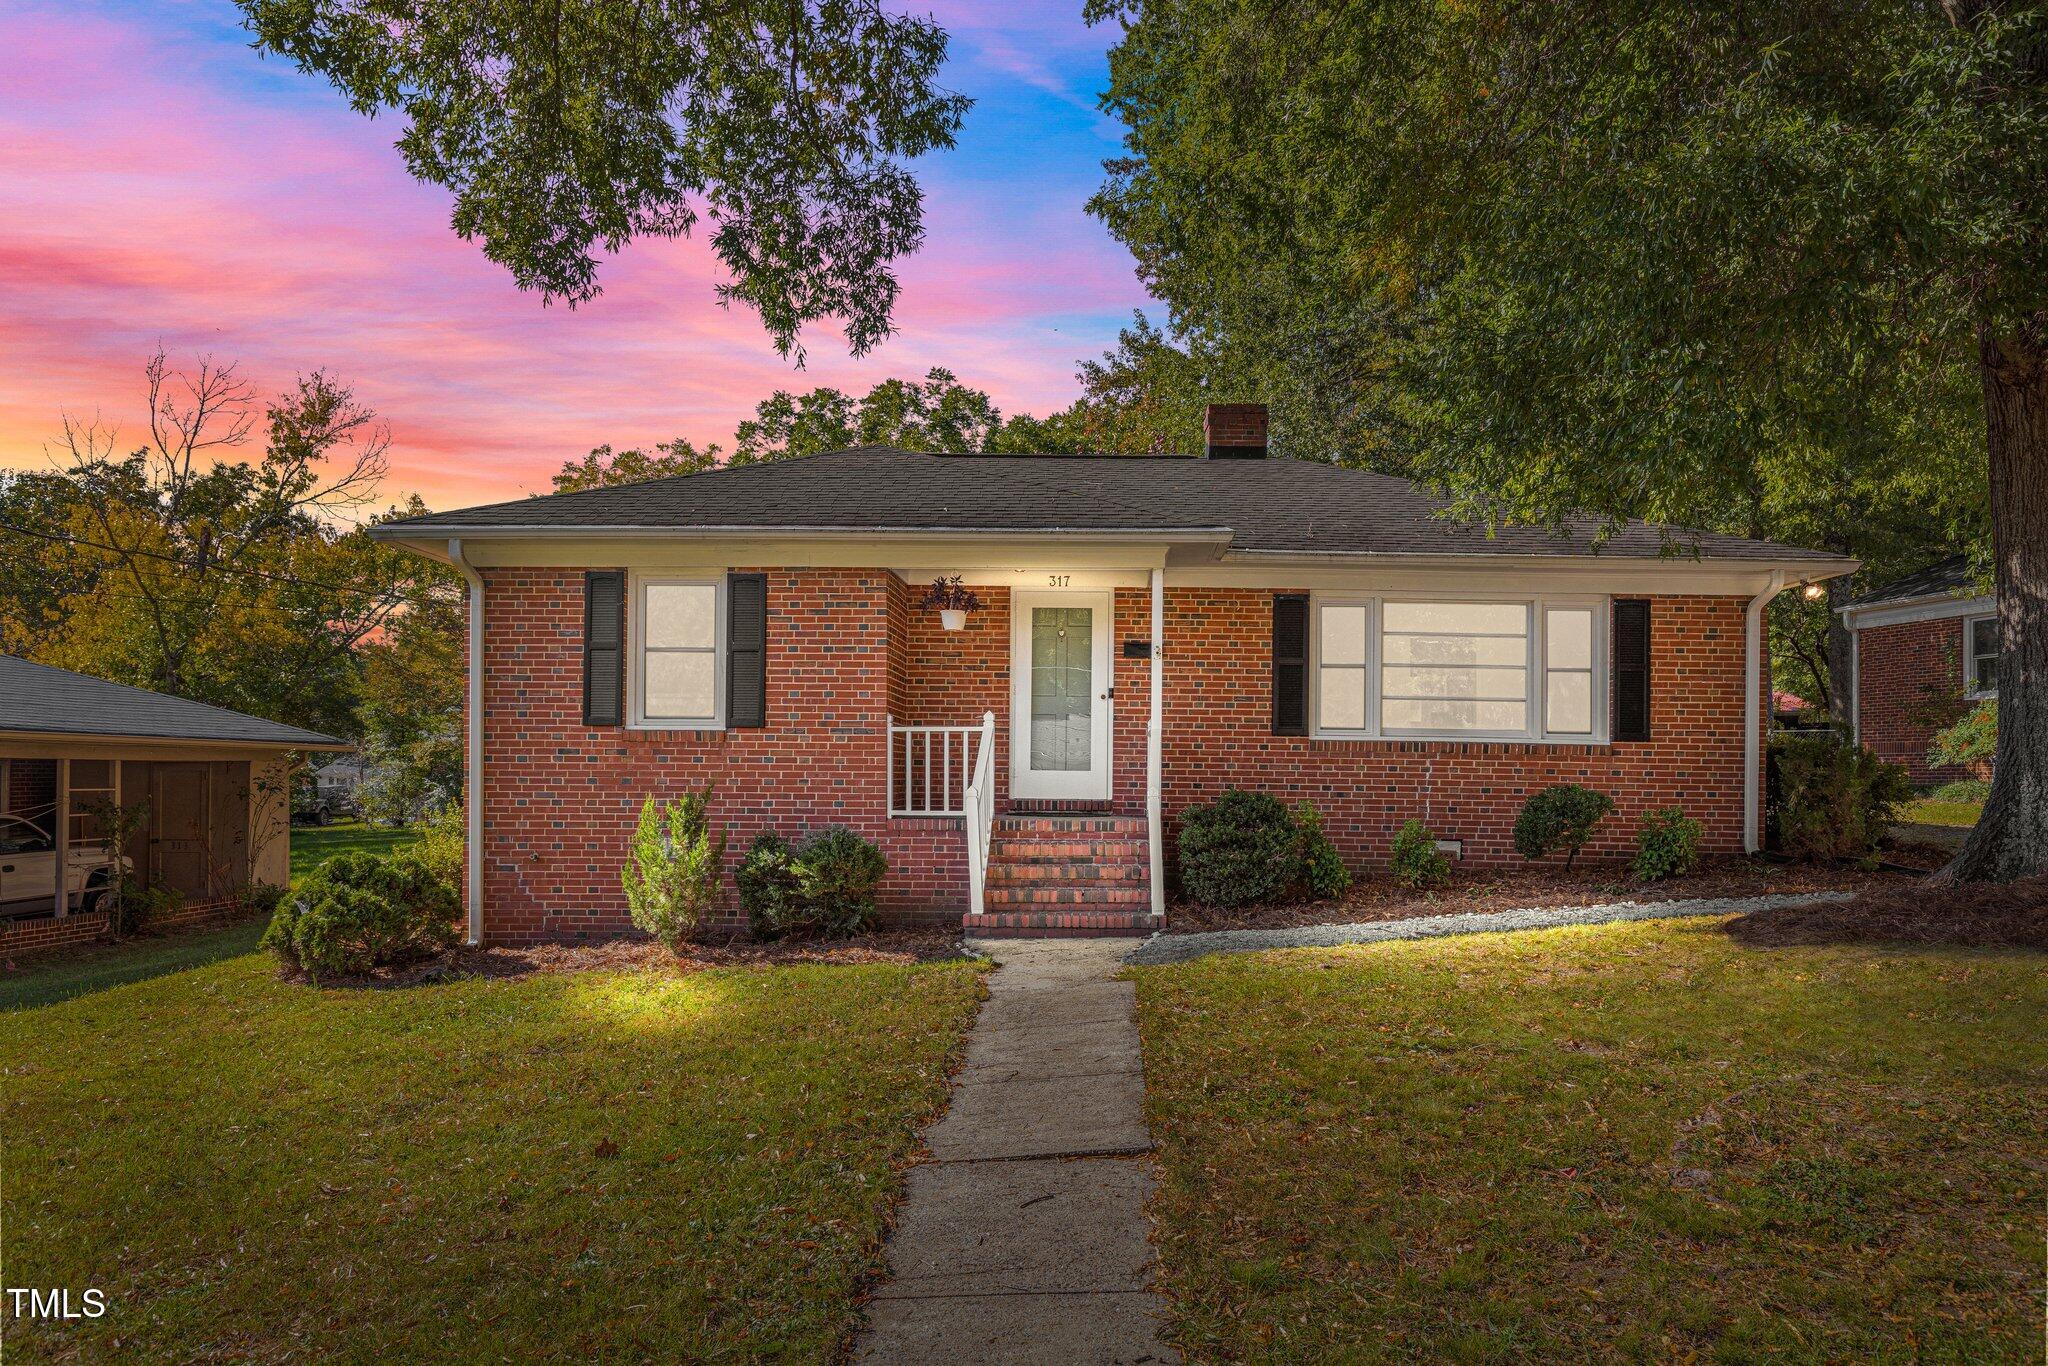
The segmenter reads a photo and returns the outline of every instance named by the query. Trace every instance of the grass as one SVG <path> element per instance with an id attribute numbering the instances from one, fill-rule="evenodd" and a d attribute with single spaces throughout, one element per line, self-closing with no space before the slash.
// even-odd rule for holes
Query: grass
<path id="1" fill-rule="evenodd" d="M 291 833 L 291 868 L 295 880 L 339 854 L 357 852 L 388 853 L 415 843 L 421 834 L 417 827 L 384 827 L 368 825 L 360 821 L 345 821 L 322 827 L 294 826 Z"/>
<path id="2" fill-rule="evenodd" d="M 1980 818 L 1983 803 L 1974 801 L 1947 801 L 1930 798 L 1921 798 L 1906 803 L 1900 810 L 1899 820 L 1903 822 L 1965 828 L 1974 827 Z"/>
<path id="3" fill-rule="evenodd" d="M 815 1360 L 831 1355 L 852 1329 L 861 1279 L 878 1269 L 883 1220 L 917 1125 L 943 1102 L 948 1063 L 972 1014 L 979 979 L 968 963 L 547 975 L 391 990 L 321 990 L 279 982 L 267 957 L 247 955 L 13 1014 L 0 1040 L 9 1284 L 104 1288 L 112 1309 L 99 1321 L 9 1324 L 9 1359 L 63 1356 L 414 1359 L 438 1356 Z"/>
<path id="4" fill-rule="evenodd" d="M 2039 955 L 1850 948 L 1746 949 L 1695 920 L 1206 959 L 1136 972 L 1150 1116 L 1164 1171 L 1152 1209 L 1180 1344 L 1191 1359 L 1552 1359 L 2039 1360 L 2042 1152 L 2048 1150 L 2048 974 Z"/>
<path id="5" fill-rule="evenodd" d="M 77 946 L 26 960 L 21 966 L 0 976 L 0 1012 L 55 1003 L 130 982 L 144 981 L 252 952 L 265 926 L 260 920 L 214 931 Z M 341 852 L 387 852 L 416 842 L 420 833 L 414 828 L 384 829 L 350 821 L 325 827 L 294 827 L 291 837 L 293 881 Z"/>

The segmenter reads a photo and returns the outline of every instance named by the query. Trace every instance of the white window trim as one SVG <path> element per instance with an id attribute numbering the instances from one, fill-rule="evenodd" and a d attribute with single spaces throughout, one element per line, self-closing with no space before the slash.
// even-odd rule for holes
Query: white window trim
<path id="1" fill-rule="evenodd" d="M 1605 745 L 1610 743 L 1611 710 L 1609 642 L 1611 599 L 1606 595 L 1562 594 L 1540 595 L 1312 592 L 1309 650 L 1310 736 L 1314 739 L 1341 741 L 1398 741 Z M 1487 730 L 1429 731 L 1389 730 L 1382 726 L 1381 701 L 1383 681 L 1382 604 L 1388 600 L 1406 603 L 1474 603 L 1523 605 L 1529 612 L 1526 663 L 1528 726 L 1520 731 Z M 1551 733 L 1546 730 L 1548 673 L 1546 644 L 1547 610 L 1578 607 L 1592 613 L 1592 686 L 1594 713 L 1592 733 Z M 1322 613 L 1324 606 L 1366 607 L 1366 727 L 1359 730 L 1330 729 L 1321 725 Z"/>
<path id="2" fill-rule="evenodd" d="M 627 651 L 628 729 L 659 731 L 723 731 L 726 727 L 728 629 L 726 575 L 641 573 L 636 571 L 629 574 L 629 605 L 626 635 Z M 662 586 L 707 586 L 715 589 L 713 655 L 714 714 L 709 718 L 649 718 L 644 711 L 645 656 L 643 646 L 647 589 Z"/>
<path id="3" fill-rule="evenodd" d="M 1996 698 L 1998 694 L 1995 681 L 1989 688 L 1979 686 L 1980 681 L 1974 677 L 1976 654 L 1974 648 L 1974 636 L 1977 623 L 1984 621 L 1997 621 L 1996 612 L 1973 614 L 1962 619 L 1961 643 L 1963 696 L 1968 700 L 1980 700 Z"/>

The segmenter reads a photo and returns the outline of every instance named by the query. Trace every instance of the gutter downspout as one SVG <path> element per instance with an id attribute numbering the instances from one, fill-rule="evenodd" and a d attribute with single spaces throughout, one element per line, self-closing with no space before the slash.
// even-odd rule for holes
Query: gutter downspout
<path id="1" fill-rule="evenodd" d="M 1744 766 L 1743 837 L 1745 853 L 1755 854 L 1761 846 L 1759 828 L 1761 735 L 1764 718 L 1759 715 L 1762 699 L 1762 626 L 1764 609 L 1783 591 L 1785 574 L 1782 570 L 1774 570 L 1765 589 L 1749 600 L 1746 612 L 1745 649 Z"/>
<path id="2" fill-rule="evenodd" d="M 1162 823 L 1163 675 L 1163 631 L 1164 597 L 1163 567 L 1155 567 L 1150 572 L 1151 605 L 1150 610 L 1150 688 L 1147 731 L 1147 812 L 1151 913 L 1156 921 L 1163 921 L 1166 905 L 1163 877 Z"/>
<path id="3" fill-rule="evenodd" d="M 484 711 L 483 667 L 484 657 L 484 582 L 475 568 L 464 558 L 461 541 L 452 537 L 447 544 L 450 563 L 462 574 L 468 586 L 467 726 L 465 772 L 467 944 L 480 945 L 483 925 L 483 787 Z"/>

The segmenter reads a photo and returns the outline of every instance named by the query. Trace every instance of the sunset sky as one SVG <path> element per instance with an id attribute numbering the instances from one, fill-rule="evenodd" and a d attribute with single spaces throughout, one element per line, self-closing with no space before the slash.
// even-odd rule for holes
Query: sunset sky
<path id="1" fill-rule="evenodd" d="M 42 467 L 61 414 L 98 415 L 140 432 L 142 364 L 160 342 L 177 361 L 234 359 L 265 394 L 316 367 L 345 380 L 390 423 L 394 444 L 390 498 L 416 490 L 439 508 L 540 490 L 560 463 L 598 443 L 641 444 L 677 436 L 720 441 L 771 390 L 829 384 L 851 390 L 944 364 L 1010 411 L 1049 411 L 1073 399 L 1075 362 L 1102 351 L 1146 299 L 1127 255 L 1082 208 L 1117 145 L 1117 126 L 1095 108 L 1115 30 L 1084 27 L 1078 0 L 1039 5 L 923 4 L 953 35 L 946 85 L 975 99 L 956 149 L 922 161 L 928 245 L 903 266 L 897 336 L 859 362 L 826 330 L 808 332 L 809 366 L 800 372 L 778 358 L 754 314 L 716 306 L 717 265 L 700 241 L 639 242 L 602 267 L 603 296 L 582 308 L 545 307 L 449 229 L 446 192 L 411 181 L 393 147 L 395 121 L 361 119 L 323 82 L 251 51 L 230 0 L 42 4 L 12 2 L 0 17 L 0 466 Z"/>

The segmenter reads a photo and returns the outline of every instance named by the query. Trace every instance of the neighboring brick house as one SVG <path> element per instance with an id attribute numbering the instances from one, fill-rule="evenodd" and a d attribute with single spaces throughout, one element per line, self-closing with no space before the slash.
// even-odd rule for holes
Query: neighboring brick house
<path id="1" fill-rule="evenodd" d="M 714 812 L 736 855 L 763 829 L 793 837 L 836 823 L 877 842 L 890 861 L 884 904 L 899 915 L 962 915 L 980 932 L 1144 933 L 1164 914 L 1166 861 L 1179 813 L 1233 785 L 1314 801 L 1347 861 L 1368 867 L 1407 818 L 1423 818 L 1470 861 L 1510 858 L 1513 817 L 1531 790 L 1569 780 L 1600 787 L 1619 803 L 1592 853 L 1622 857 L 1645 810 L 1677 804 L 1703 821 L 1710 850 L 1755 848 L 1762 727 L 1761 610 L 1775 591 L 1853 571 L 1855 561 L 1795 547 L 1629 524 L 1597 546 L 1599 525 L 1488 531 L 1439 516 L 1442 504 L 1395 477 L 1266 456 L 1263 408 L 1218 405 L 1203 458 L 932 455 L 875 447 L 407 519 L 376 534 L 462 568 L 470 586 L 471 935 L 500 943 L 614 934 L 628 926 L 619 875 L 640 803 L 716 782 Z M 926 583 L 957 574 L 983 602 L 957 632 L 916 605 Z"/>
<path id="2" fill-rule="evenodd" d="M 1981 590 L 1964 557 L 1958 556 L 1877 589 L 1841 610 L 1852 641 L 1852 716 L 1856 738 L 1880 757 L 1906 766 L 1914 783 L 1925 786 L 1970 777 L 1989 778 L 1988 770 L 1929 763 L 1928 752 L 1935 735 L 1982 698 L 1995 696 L 1999 641 L 1995 600 Z"/>

